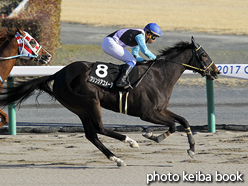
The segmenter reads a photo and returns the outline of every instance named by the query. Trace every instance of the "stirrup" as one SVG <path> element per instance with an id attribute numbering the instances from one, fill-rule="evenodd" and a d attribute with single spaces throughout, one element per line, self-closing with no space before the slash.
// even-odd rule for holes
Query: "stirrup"
<path id="1" fill-rule="evenodd" d="M 129 83 L 127 84 L 129 85 L 124 86 L 123 89 L 128 89 L 129 88 L 133 89 L 132 85 Z"/>
<path id="2" fill-rule="evenodd" d="M 132 90 L 133 88 L 130 83 L 131 82 L 125 81 L 125 85 L 121 84 L 118 85 L 116 82 L 116 86 L 120 88 L 126 89 L 130 87 Z M 123 86 L 122 87 L 122 85 L 123 85 Z"/>

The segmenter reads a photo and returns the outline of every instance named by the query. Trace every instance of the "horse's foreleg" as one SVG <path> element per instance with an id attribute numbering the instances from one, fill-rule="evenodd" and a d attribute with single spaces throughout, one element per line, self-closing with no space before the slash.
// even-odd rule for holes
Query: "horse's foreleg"
<path id="1" fill-rule="evenodd" d="M 188 121 L 184 118 L 166 109 L 164 111 L 163 109 L 163 114 L 168 116 L 174 120 L 180 123 L 184 128 L 187 135 L 188 140 L 190 149 L 187 150 L 189 151 L 187 151 L 190 157 L 193 158 L 195 153 L 195 142 L 190 128 L 189 125 Z"/>
<path id="2" fill-rule="evenodd" d="M 193 158 L 195 154 L 195 141 L 193 137 L 192 132 L 189 125 L 188 121 L 184 118 L 166 109 L 166 110 L 162 111 L 165 113 L 181 124 L 184 128 L 185 132 L 186 132 L 189 144 L 190 149 L 187 150 L 189 151 L 187 151 L 190 157 Z"/>
<path id="3" fill-rule="evenodd" d="M 190 149 L 187 150 L 188 153 L 191 158 L 193 158 L 195 154 L 195 142 L 193 137 L 192 134 L 190 127 L 186 128 L 185 127 L 185 131 L 187 135 L 190 148 Z M 155 136 L 151 133 L 153 132 L 148 132 L 143 134 L 143 136 L 158 143 L 162 141 L 166 138 L 172 134 L 168 131 L 164 133 L 159 135 L 160 136 Z"/>
<path id="4" fill-rule="evenodd" d="M 148 132 L 141 134 L 146 138 L 152 140 L 158 143 L 159 143 L 165 139 L 166 138 L 170 136 L 171 134 L 168 130 L 167 132 L 163 132 L 165 133 L 158 135 L 160 136 L 155 136 L 151 133 L 153 132 Z"/>
<path id="5" fill-rule="evenodd" d="M 146 117 L 142 118 L 143 120 L 157 124 L 166 125 L 164 126 L 169 126 L 169 130 L 158 136 L 155 136 L 151 133 L 153 132 L 147 132 L 143 134 L 143 136 L 158 143 L 159 143 L 164 140 L 164 139 L 168 137 L 173 133 L 175 132 L 175 120 L 173 118 L 169 117 L 165 114 L 161 114 L 163 113 L 157 111 L 153 111 L 152 114 L 149 115 L 149 117 Z"/>
<path id="6" fill-rule="evenodd" d="M 185 127 L 185 131 L 187 135 L 190 148 L 191 149 L 187 149 L 189 150 L 187 151 L 190 157 L 193 158 L 195 154 L 195 141 L 192 135 L 192 133 L 190 127 L 186 128 Z"/>
<path id="7" fill-rule="evenodd" d="M 0 119 L 1 117 L 0 128 L 1 128 L 9 122 L 8 115 L 0 109 Z"/>
<path id="8" fill-rule="evenodd" d="M 195 143 L 188 121 L 184 118 L 178 115 L 177 115 L 170 111 L 166 109 L 161 112 L 153 112 L 153 114 L 148 118 L 145 120 L 150 122 L 164 125 L 169 126 L 169 130 L 166 132 L 158 136 L 155 136 L 150 132 L 143 134 L 143 136 L 159 143 L 160 142 L 175 132 L 175 121 L 178 121 L 184 128 L 187 135 L 190 149 L 187 151 L 190 157 L 193 158 L 195 153 Z"/>

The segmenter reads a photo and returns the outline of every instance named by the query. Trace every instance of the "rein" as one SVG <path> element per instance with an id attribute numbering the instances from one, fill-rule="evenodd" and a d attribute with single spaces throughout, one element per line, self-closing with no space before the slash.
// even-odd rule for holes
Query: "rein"
<path id="1" fill-rule="evenodd" d="M 190 65 L 184 64 L 181 65 L 188 67 L 201 71 L 205 73 L 213 63 L 213 61 L 204 69 L 198 68 Z"/>
<path id="2" fill-rule="evenodd" d="M 203 65 L 204 67 L 204 69 L 200 68 L 190 65 L 186 64 L 171 60 L 163 59 L 163 60 L 174 63 L 181 65 L 185 67 L 187 67 L 197 71 L 203 72 L 205 74 L 206 72 L 214 62 L 213 61 L 207 66 Z M 136 84 L 135 87 L 137 87 L 144 78 L 146 75 L 150 70 L 153 65 L 154 65 L 155 61 L 154 60 L 151 64 L 139 80 Z M 201 47 L 200 45 L 195 51 L 197 52 Z M 194 56 L 192 51 L 192 56 L 190 60 L 190 62 L 193 58 Z M 197 60 L 200 60 L 197 54 L 194 55 L 199 59 Z M 191 47 L 191 51 L 193 50 Z M 132 86 L 131 89 L 133 89 Z"/>
<path id="3" fill-rule="evenodd" d="M 204 69 L 200 68 L 190 65 L 186 64 L 171 60 L 163 59 L 166 61 L 174 63 L 181 65 L 185 66 L 183 67 L 188 67 L 194 70 L 199 71 L 205 73 L 206 73 L 206 72 L 214 62 L 213 61 L 207 66 L 203 65 L 204 67 Z M 193 51 L 192 51 L 193 49 L 191 48 L 192 53 L 192 57 L 191 57 L 190 61 L 192 60 L 194 56 L 193 55 Z M 196 52 L 202 47 L 200 46 L 194 51 Z M 198 60 L 200 60 L 200 62 L 202 62 L 199 58 L 197 54 L 194 55 L 197 56 Z"/>
<path id="4" fill-rule="evenodd" d="M 12 59 L 20 57 L 25 57 L 32 58 L 30 57 L 35 58 L 39 57 L 37 55 L 25 54 L 19 54 L 21 55 L 17 55 L 8 57 L 0 57 L 0 59 L 1 59 L 5 60 Z"/>
<path id="5" fill-rule="evenodd" d="M 135 87 L 137 87 L 146 75 L 150 70 L 153 65 L 154 65 L 155 61 L 153 61 L 146 71 L 139 80 L 136 84 Z"/>
<path id="6" fill-rule="evenodd" d="M 196 67 L 186 64 L 171 60 L 166 60 L 165 58 L 166 61 L 174 63 L 185 66 L 186 67 L 188 67 L 196 70 L 201 71 L 205 73 L 213 63 L 213 61 L 204 69 Z"/>

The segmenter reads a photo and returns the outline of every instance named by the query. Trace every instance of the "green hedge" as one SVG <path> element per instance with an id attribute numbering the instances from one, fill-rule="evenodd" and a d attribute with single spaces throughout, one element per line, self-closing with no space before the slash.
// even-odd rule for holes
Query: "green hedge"
<path id="1" fill-rule="evenodd" d="M 30 0 L 28 8 L 24 11 L 16 18 L 8 18 L 2 19 L 2 27 L 6 27 L 10 30 L 14 30 L 14 27 L 18 27 L 26 31 L 32 35 L 48 52 L 54 56 L 56 47 L 60 45 L 60 22 L 61 4 L 61 0 Z M 33 62 L 28 62 L 24 60 L 18 60 L 17 65 L 40 65 Z"/>

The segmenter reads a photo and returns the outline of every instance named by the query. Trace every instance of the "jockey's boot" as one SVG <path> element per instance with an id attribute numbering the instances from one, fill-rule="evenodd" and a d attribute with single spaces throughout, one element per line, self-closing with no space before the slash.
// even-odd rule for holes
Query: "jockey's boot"
<path id="1" fill-rule="evenodd" d="M 132 69 L 132 66 L 131 66 L 127 64 L 125 64 L 121 70 L 121 72 L 118 79 L 116 83 L 116 86 L 121 88 L 123 87 L 125 89 L 129 87 L 129 82 L 127 82 L 127 78 Z"/>

